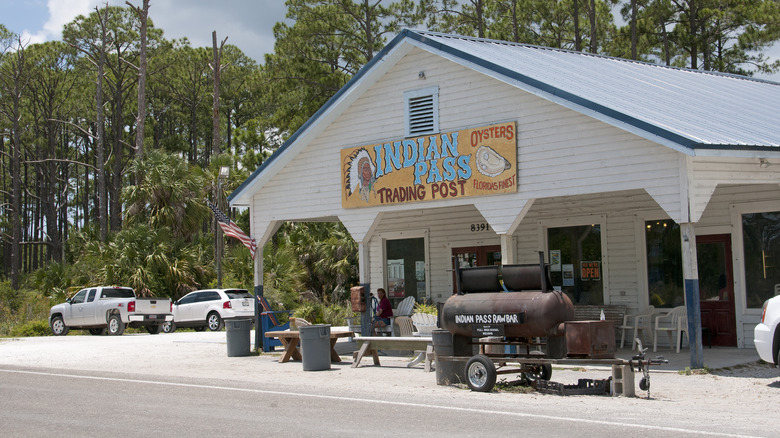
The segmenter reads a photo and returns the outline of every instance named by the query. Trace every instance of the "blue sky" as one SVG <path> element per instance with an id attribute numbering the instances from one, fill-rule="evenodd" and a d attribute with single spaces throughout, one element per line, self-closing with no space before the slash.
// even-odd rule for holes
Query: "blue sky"
<path id="1" fill-rule="evenodd" d="M 263 63 L 264 54 L 273 52 L 274 41 L 272 29 L 275 23 L 285 19 L 286 8 L 283 0 L 150 0 L 150 15 L 157 28 L 163 29 L 166 38 L 172 39 L 186 36 L 194 47 L 212 47 L 212 31 L 216 30 L 219 42 L 228 36 L 228 43 L 233 44 L 259 63 Z M 0 0 L 0 22 L 13 32 L 22 35 L 25 41 L 33 43 L 60 39 L 63 25 L 73 20 L 78 14 L 90 14 L 96 6 L 105 4 L 125 6 L 125 0 Z M 776 44 L 767 54 L 774 59 L 780 58 L 780 44 Z M 755 75 L 758 77 L 780 82 L 780 73 L 771 76 Z M 131 4 L 140 5 L 142 0 L 131 0 Z"/>
<path id="2" fill-rule="evenodd" d="M 166 38 L 172 39 L 186 36 L 194 47 L 212 47 L 212 31 L 216 30 L 219 42 L 228 37 L 227 42 L 240 48 L 245 54 L 262 64 L 264 54 L 272 52 L 274 43 L 272 30 L 275 23 L 284 20 L 286 11 L 284 0 L 150 0 L 150 16 L 156 27 L 162 29 Z M 0 0 L 0 22 L 11 31 L 23 36 L 23 41 L 34 43 L 61 39 L 62 27 L 79 15 L 86 15 L 94 11 L 95 6 L 104 6 L 106 0 Z M 125 0 L 107 0 L 109 5 L 126 6 Z M 130 0 L 133 5 L 141 6 L 141 0 Z"/>

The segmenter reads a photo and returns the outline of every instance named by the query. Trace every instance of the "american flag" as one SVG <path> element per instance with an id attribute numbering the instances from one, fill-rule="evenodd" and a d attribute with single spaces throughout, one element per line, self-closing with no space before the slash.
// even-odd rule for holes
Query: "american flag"
<path id="1" fill-rule="evenodd" d="M 239 239 L 250 251 L 252 257 L 254 260 L 257 246 L 255 239 L 250 237 L 246 234 L 218 208 L 213 204 L 207 200 L 207 203 L 213 212 L 218 223 L 226 235 Z"/>

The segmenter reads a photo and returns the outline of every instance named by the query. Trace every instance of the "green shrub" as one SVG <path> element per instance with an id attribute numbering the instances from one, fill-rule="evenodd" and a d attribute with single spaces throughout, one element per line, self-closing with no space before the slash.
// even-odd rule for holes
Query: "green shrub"
<path id="1" fill-rule="evenodd" d="M 43 336 L 52 335 L 47 320 L 35 320 L 33 321 L 29 321 L 23 324 L 15 326 L 11 330 L 11 336 L 17 337 Z"/>
<path id="2" fill-rule="evenodd" d="M 354 316 L 352 311 L 350 302 L 345 304 L 334 304 L 324 308 L 323 311 L 323 319 L 325 324 L 329 324 L 333 326 L 342 326 L 346 325 L 346 318 Z"/>
<path id="3" fill-rule="evenodd" d="M 26 289 L 12 290 L 8 282 L 2 282 L 0 285 L 0 336 L 28 336 L 26 335 L 17 335 L 16 327 L 20 328 L 29 322 L 36 321 L 47 321 L 50 308 L 52 304 L 52 300 L 35 291 Z M 43 333 L 34 333 L 33 337 Z M 44 323 L 46 328 L 49 326 Z"/>
<path id="4" fill-rule="evenodd" d="M 264 292 L 263 295 L 271 306 L 272 310 L 291 310 L 296 309 L 299 305 L 299 297 L 297 293 L 279 290 L 269 286 L 264 288 Z"/>
<path id="5" fill-rule="evenodd" d="M 437 312 L 437 307 L 435 304 L 431 304 L 415 303 L 414 310 L 417 313 L 424 313 L 428 314 L 437 315 L 438 311 Z"/>
<path id="6" fill-rule="evenodd" d="M 318 303 L 308 302 L 302 304 L 294 310 L 293 315 L 295 317 L 304 319 L 313 324 L 317 324 L 322 323 L 322 305 Z"/>

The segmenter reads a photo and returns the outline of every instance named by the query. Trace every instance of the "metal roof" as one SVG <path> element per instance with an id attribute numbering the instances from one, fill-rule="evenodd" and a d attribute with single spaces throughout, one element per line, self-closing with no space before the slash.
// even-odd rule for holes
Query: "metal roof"
<path id="1" fill-rule="evenodd" d="M 374 79 L 373 75 L 398 49 L 411 44 L 560 104 L 582 112 L 689 154 L 739 155 L 739 153 L 780 152 L 780 83 L 734 75 L 670 67 L 579 52 L 456 35 L 405 29 L 400 33 L 368 63 L 245 181 L 228 197 L 231 203 L 245 203 L 250 192 L 287 161 L 279 158 L 317 129 L 318 122 L 339 111 L 338 106 L 355 98 L 350 91 Z"/>
<path id="2" fill-rule="evenodd" d="M 471 63 L 541 92 L 647 131 L 689 148 L 759 149 L 780 147 L 780 83 L 732 75 L 677 68 L 565 50 L 430 32 L 416 31 L 409 34 L 423 46 L 428 46 L 455 58 Z"/>

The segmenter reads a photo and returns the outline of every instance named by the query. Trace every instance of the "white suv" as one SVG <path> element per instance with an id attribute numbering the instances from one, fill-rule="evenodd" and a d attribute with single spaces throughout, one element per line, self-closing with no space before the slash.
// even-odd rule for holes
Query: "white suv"
<path id="1" fill-rule="evenodd" d="M 212 331 L 221 330 L 224 326 L 224 319 L 254 317 L 254 296 L 244 289 L 211 289 L 194 291 L 186 295 L 173 303 L 173 322 L 166 322 L 163 326 L 163 332 L 170 333 L 178 328 L 191 327 L 198 331 L 202 331 L 207 328 Z"/>
<path id="2" fill-rule="evenodd" d="M 764 302 L 761 322 L 754 328 L 754 341 L 755 347 L 761 359 L 769 363 L 773 363 L 777 366 L 780 366 L 780 296 L 776 296 Z"/>

